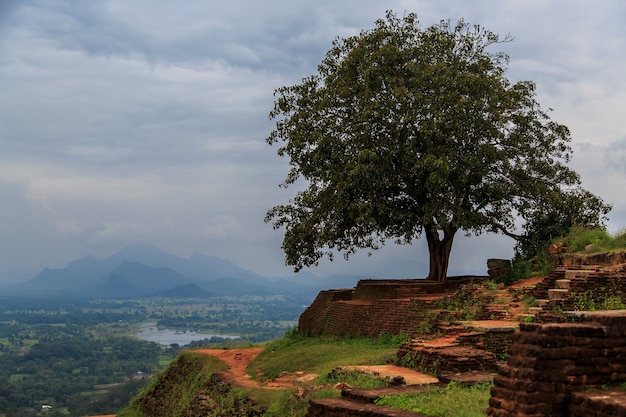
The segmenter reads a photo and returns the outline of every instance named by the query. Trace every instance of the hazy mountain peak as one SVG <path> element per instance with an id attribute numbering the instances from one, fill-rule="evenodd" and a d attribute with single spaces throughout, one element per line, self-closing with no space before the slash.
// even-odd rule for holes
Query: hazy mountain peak
<path id="1" fill-rule="evenodd" d="M 86 266 L 91 266 L 100 261 L 92 255 L 90 254 L 78 260 L 70 262 L 67 267 L 67 269 L 73 269 L 71 270 L 82 268 Z"/>
<path id="2" fill-rule="evenodd" d="M 277 282 L 240 267 L 229 260 L 194 252 L 188 259 L 165 252 L 155 247 L 143 244 L 136 244 L 123 248 L 102 261 L 90 254 L 68 264 L 67 268 L 57 269 L 46 268 L 36 276 L 20 285 L 20 291 L 40 294 L 89 297 L 98 296 L 124 297 L 135 296 L 148 296 L 160 291 L 167 291 L 178 286 L 182 286 L 172 293 L 193 293 L 193 288 L 188 285 L 193 284 L 213 294 L 282 294 L 286 292 L 308 292 L 319 285 L 325 285 L 322 280 L 305 279 L 298 283 Z"/>

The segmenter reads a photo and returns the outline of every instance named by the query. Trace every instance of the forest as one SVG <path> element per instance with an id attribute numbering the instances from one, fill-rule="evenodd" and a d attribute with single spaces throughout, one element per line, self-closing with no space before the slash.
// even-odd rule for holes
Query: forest
<path id="1" fill-rule="evenodd" d="M 259 343 L 277 338 L 295 326 L 298 316 L 312 300 L 306 297 L 262 296 L 231 296 L 202 299 L 188 299 L 158 298 L 114 300 L 90 300 L 5 297 L 0 300 L 0 417 L 51 416 L 78 416 L 115 413 L 124 408 L 155 371 L 165 368 L 177 355 L 181 348 Z M 157 329 L 194 330 L 200 339 L 184 346 L 177 344 L 166 345 L 140 340 L 137 336 L 138 331 L 145 322 L 156 323 Z M 236 339 L 219 337 L 237 335 Z"/>

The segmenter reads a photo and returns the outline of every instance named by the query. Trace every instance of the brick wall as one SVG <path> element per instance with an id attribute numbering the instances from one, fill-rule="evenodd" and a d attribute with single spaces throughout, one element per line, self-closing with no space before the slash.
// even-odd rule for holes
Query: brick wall
<path id="1" fill-rule="evenodd" d="M 403 333 L 410 334 L 417 328 L 430 308 L 430 301 L 426 300 L 408 299 L 397 300 L 393 299 L 371 300 L 336 300 L 328 303 L 329 295 L 325 293 L 322 297 L 318 296 L 312 305 L 301 315 L 298 328 L 301 332 L 315 336 L 325 334 L 352 336 L 379 337 L 382 332 L 392 335 Z"/>
<path id="2" fill-rule="evenodd" d="M 298 328 L 300 332 L 312 335 L 319 335 L 323 334 L 328 324 L 327 312 L 330 306 L 334 301 L 347 300 L 351 299 L 354 289 L 343 289 L 341 290 L 329 290 L 321 291 L 313 302 L 300 316 Z"/>
<path id="3" fill-rule="evenodd" d="M 626 382 L 626 311 L 582 312 L 574 316 L 576 323 L 535 324 L 537 323 L 520 324 L 520 332 L 514 336 L 506 364 L 500 366 L 494 384 L 487 414 L 491 417 L 557 416 L 561 417 L 570 416 L 570 406 L 572 402 L 572 393 L 585 391 L 589 388 Z"/>
<path id="4" fill-rule="evenodd" d="M 393 335 L 404 333 L 409 335 L 419 328 L 424 319 L 432 310 L 432 303 L 429 298 L 428 294 L 453 293 L 462 285 L 473 282 L 485 280 L 487 277 L 454 277 L 443 283 L 423 280 L 360 280 L 355 289 L 331 290 L 321 291 L 313 302 L 300 316 L 298 327 L 299 331 L 314 336 L 325 334 L 355 336 L 377 337 L 382 333 Z"/>

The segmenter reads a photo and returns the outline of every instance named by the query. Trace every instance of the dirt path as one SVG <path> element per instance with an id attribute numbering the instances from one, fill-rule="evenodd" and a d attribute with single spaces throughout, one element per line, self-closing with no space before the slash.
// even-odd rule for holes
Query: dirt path
<path id="1" fill-rule="evenodd" d="M 228 371 L 226 375 L 232 382 L 241 387 L 261 387 L 258 381 L 252 379 L 247 373 L 247 367 L 252 361 L 263 349 L 263 347 L 253 347 L 251 348 L 229 349 L 204 349 L 194 350 L 194 352 L 214 356 L 222 360 L 228 367 Z"/>
<path id="2" fill-rule="evenodd" d="M 228 367 L 228 372 L 224 374 L 228 379 L 236 385 L 243 387 L 270 389 L 289 389 L 296 388 L 299 383 L 313 380 L 317 375 L 301 372 L 289 373 L 271 381 L 266 381 L 260 382 L 251 378 L 247 371 L 248 366 L 264 348 L 262 347 L 253 347 L 251 348 L 229 349 L 204 349 L 194 350 L 194 352 L 215 356 L 225 362 Z"/>
<path id="3" fill-rule="evenodd" d="M 303 382 L 312 380 L 318 375 L 310 375 L 299 372 L 288 374 L 275 380 L 262 383 L 251 378 L 246 372 L 248 364 L 264 349 L 261 347 L 254 348 L 232 349 L 204 349 L 194 351 L 196 352 L 216 356 L 225 362 L 229 368 L 228 372 L 226 375 L 234 384 L 244 387 L 253 387 L 269 389 L 285 389 L 297 387 L 297 382 Z M 364 372 L 376 374 L 383 378 L 388 377 L 402 376 L 405 380 L 407 384 L 427 384 L 439 382 L 436 378 L 410 369 L 392 365 L 380 365 L 376 366 L 346 366 L 345 369 L 356 369 Z"/>

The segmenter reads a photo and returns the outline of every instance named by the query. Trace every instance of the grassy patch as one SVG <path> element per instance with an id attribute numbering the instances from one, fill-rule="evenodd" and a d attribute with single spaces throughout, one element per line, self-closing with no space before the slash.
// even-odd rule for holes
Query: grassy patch
<path id="1" fill-rule="evenodd" d="M 351 371 L 335 368 L 325 375 L 318 377 L 315 383 L 303 384 L 300 389 L 284 390 L 250 389 L 246 390 L 247 395 L 266 410 L 264 417 L 304 417 L 308 411 L 309 400 L 313 398 L 327 398 L 340 396 L 340 391 L 333 389 L 334 385 L 341 382 L 349 385 L 354 388 L 377 388 L 387 386 L 387 382 L 372 375 L 356 371 Z"/>
<path id="2" fill-rule="evenodd" d="M 594 252 L 604 252 L 623 249 L 626 249 L 626 229 L 622 230 L 614 235 L 612 235 L 603 229 L 599 229 L 578 227 L 573 227 L 568 235 L 555 241 L 562 243 L 566 246 L 569 252 L 584 252 L 589 245 L 592 245 Z"/>
<path id="3" fill-rule="evenodd" d="M 380 377 L 357 370 L 348 370 L 341 368 L 335 368 L 325 375 L 319 378 L 318 379 L 318 383 L 329 385 L 333 385 L 339 383 L 345 383 L 354 388 L 369 389 L 379 388 L 388 386 L 388 382 Z"/>
<path id="4" fill-rule="evenodd" d="M 567 235 L 553 240 L 549 243 L 555 244 L 562 243 L 569 253 L 600 252 L 608 252 L 626 249 L 626 228 L 614 234 L 610 234 L 604 229 L 580 227 L 572 227 Z M 498 278 L 499 281 L 509 285 L 519 280 L 530 277 L 544 276 L 550 273 L 554 266 L 548 259 L 544 249 L 538 255 L 529 259 L 519 258 L 514 259 L 512 272 L 504 277 Z"/>
<path id="5" fill-rule="evenodd" d="M 495 290 L 490 288 L 491 285 L 495 287 L 495 283 L 480 285 L 475 286 L 479 289 L 474 289 L 470 286 L 464 286 L 460 288 L 452 295 L 444 297 L 438 302 L 437 307 L 443 310 L 457 311 L 463 313 L 459 319 L 471 321 L 475 319 L 481 310 L 483 310 L 485 305 L 493 303 Z"/>
<path id="6" fill-rule="evenodd" d="M 581 311 L 612 310 L 619 310 L 626 309 L 626 305 L 623 301 L 623 293 L 618 289 L 611 289 L 601 288 L 598 290 L 593 291 L 589 290 L 583 293 L 577 295 L 574 304 L 574 309 Z"/>
<path id="7" fill-rule="evenodd" d="M 277 378 L 282 372 L 291 372 L 302 371 L 307 373 L 324 374 L 339 366 L 350 365 L 372 365 L 383 364 L 394 357 L 398 347 L 405 338 L 401 337 L 382 337 L 378 339 L 354 338 L 344 338 L 328 336 L 316 337 L 307 337 L 295 331 L 286 334 L 284 338 L 267 344 L 264 350 L 250 365 L 248 369 L 250 374 L 264 380 Z"/>
<path id="8" fill-rule="evenodd" d="M 433 388 L 421 393 L 405 394 L 394 396 L 388 396 L 380 398 L 376 403 L 381 405 L 419 412 L 429 415 L 447 417 L 484 417 L 490 396 L 490 392 L 491 384 L 481 384 L 470 387 L 461 387 L 451 382 L 446 388 Z"/>

